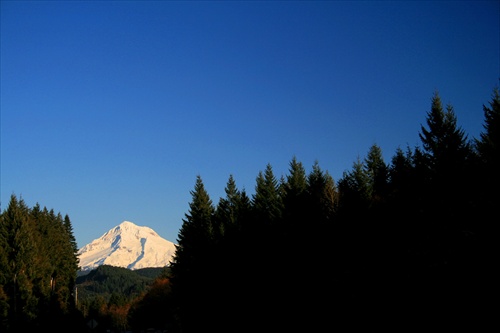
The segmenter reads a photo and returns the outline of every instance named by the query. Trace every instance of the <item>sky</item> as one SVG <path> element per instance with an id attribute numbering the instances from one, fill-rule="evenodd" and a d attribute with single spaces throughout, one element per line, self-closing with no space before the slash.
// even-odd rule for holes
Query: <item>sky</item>
<path id="1" fill-rule="evenodd" d="M 430 110 L 432 95 L 437 91 L 444 105 L 453 105 L 458 124 L 470 139 L 479 137 L 484 125 L 483 105 L 488 105 L 500 78 L 500 1 L 7 1 L 1 0 L 0 105 L 0 209 L 5 210 L 13 194 L 31 207 L 37 204 L 70 217 L 79 249 L 125 220 L 154 229 L 162 237 L 175 243 L 186 214 L 198 174 L 216 206 L 231 174 L 238 188 L 254 195 L 257 174 L 270 164 L 276 177 L 287 176 L 293 156 L 310 172 L 315 162 L 337 181 L 376 143 L 388 164 L 398 148 L 421 146 L 419 134 Z"/>

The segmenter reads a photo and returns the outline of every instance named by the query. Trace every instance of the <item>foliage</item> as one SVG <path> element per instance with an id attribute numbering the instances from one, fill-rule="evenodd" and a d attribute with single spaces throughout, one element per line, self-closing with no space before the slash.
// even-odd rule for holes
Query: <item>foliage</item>
<path id="1" fill-rule="evenodd" d="M 172 296 L 169 279 L 164 277 L 158 277 L 149 288 L 148 292 L 135 299 L 132 303 L 128 315 L 128 322 L 130 323 L 130 327 L 135 331 L 145 331 L 152 327 L 159 329 L 165 329 L 172 330 L 176 322 L 174 316 L 174 303 L 172 300 Z"/>
<path id="2" fill-rule="evenodd" d="M 73 287 L 78 286 L 79 308 L 84 319 L 98 319 L 99 329 L 144 331 L 152 327 L 179 333 L 210 331 L 226 332 L 273 331 L 315 331 L 348 327 L 352 331 L 376 330 L 419 331 L 442 324 L 448 329 L 458 328 L 477 331 L 484 322 L 480 315 L 489 313 L 489 303 L 482 299 L 492 291 L 496 248 L 495 222 L 491 219 L 498 211 L 499 120 L 500 100 L 498 89 L 494 89 L 489 107 L 483 106 L 485 118 L 484 133 L 470 141 L 460 127 L 452 105 L 444 107 L 437 92 L 432 96 L 430 108 L 420 132 L 421 146 L 397 148 L 389 163 L 384 162 L 382 150 L 376 143 L 369 147 L 366 157 L 359 157 L 337 182 L 314 161 L 309 174 L 295 155 L 290 162 L 288 173 L 277 178 L 270 163 L 257 174 L 254 196 L 238 189 L 235 178 L 230 174 L 223 197 L 214 206 L 201 177 L 197 175 L 189 206 L 178 235 L 175 255 L 171 267 L 134 271 L 104 265 L 87 275 L 76 278 L 75 244 L 69 218 L 37 206 L 30 208 L 13 196 L 8 208 L 1 214 L 0 235 L 0 326 L 3 332 L 15 332 L 20 325 L 43 327 L 49 321 L 71 313 L 75 306 L 71 293 Z"/>
<path id="3" fill-rule="evenodd" d="M 78 292 L 78 302 L 83 303 L 88 302 L 88 300 L 98 295 L 109 301 L 112 296 L 116 294 L 123 295 L 128 301 L 144 292 L 151 283 L 163 272 L 164 268 L 152 268 L 132 270 L 121 267 L 116 267 L 108 265 L 101 265 L 87 274 L 79 277 L 75 280 Z"/>
<path id="4" fill-rule="evenodd" d="M 67 214 L 63 219 L 62 215 L 37 204 L 31 208 L 26 205 L 23 199 L 11 194 L 8 208 L 0 214 L 0 326 L 3 332 L 14 332 L 36 328 L 49 328 L 53 331 L 63 330 L 73 326 L 78 323 L 74 292 L 76 276 L 78 265 L 76 242 L 72 232 L 71 222 Z"/>
<path id="5" fill-rule="evenodd" d="M 461 316 L 463 326 L 476 323 L 477 304 L 481 304 L 481 281 L 489 272 L 490 263 L 485 262 L 493 241 L 487 235 L 491 229 L 482 219 L 494 211 L 488 199 L 488 190 L 492 188 L 481 174 L 493 176 L 491 166 L 498 161 L 498 156 L 491 153 L 498 145 L 498 90 L 494 91 L 490 109 L 484 106 L 486 125 L 480 139 L 469 140 L 459 125 L 452 105 L 443 108 L 438 92 L 432 97 L 430 110 L 419 134 L 422 146 L 397 150 L 388 165 L 384 160 L 381 149 L 376 143 L 369 148 L 367 156 L 354 162 L 352 170 L 346 171 L 337 183 L 315 162 L 309 175 L 294 156 L 290 163 L 289 174 L 276 178 L 270 163 L 257 175 L 255 191 L 251 201 L 243 205 L 234 179 L 231 175 L 226 188 L 226 197 L 213 209 L 208 197 L 198 175 L 188 216 L 193 218 L 184 221 L 175 268 L 171 272 L 171 286 L 179 332 L 196 332 L 202 329 L 226 332 L 242 332 L 266 328 L 270 330 L 313 330 L 334 325 L 350 324 L 353 330 L 379 327 L 386 329 L 396 315 L 424 324 L 439 319 L 441 323 Z M 206 230 L 196 232 L 196 236 L 205 235 L 205 240 L 191 236 L 186 232 L 195 225 Z M 442 314 L 438 317 L 426 316 L 424 310 Z M 197 254 L 201 244 L 207 257 Z M 194 267 L 204 267 L 202 272 Z"/>

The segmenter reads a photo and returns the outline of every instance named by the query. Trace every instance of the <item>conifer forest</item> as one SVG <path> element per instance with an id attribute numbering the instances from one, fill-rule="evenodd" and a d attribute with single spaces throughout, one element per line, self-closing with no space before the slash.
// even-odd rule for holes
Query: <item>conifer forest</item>
<path id="1" fill-rule="evenodd" d="M 40 204 L 30 207 L 14 193 L 0 214 L 0 333 L 48 331 L 53 332 L 145 332 L 149 329 L 175 333 L 214 332 L 306 332 L 425 331 L 461 328 L 467 331 L 482 331 L 481 326 L 494 320 L 497 282 L 493 280 L 498 250 L 498 235 L 494 226 L 498 223 L 500 200 L 500 96 L 498 88 L 494 88 L 490 100 L 483 105 L 484 123 L 479 137 L 469 137 L 460 126 L 452 105 L 444 105 L 438 93 L 434 93 L 419 132 L 420 145 L 397 148 L 390 161 L 384 161 L 381 147 L 375 144 L 336 180 L 317 161 L 308 173 L 302 162 L 292 155 L 287 175 L 275 175 L 271 163 L 256 171 L 254 192 L 249 193 L 239 188 L 236 179 L 229 173 L 224 197 L 214 201 L 206 190 L 201 175 L 193 175 L 190 205 L 178 234 L 175 256 L 171 264 L 150 280 L 109 269 L 108 275 L 122 274 L 115 281 L 141 281 L 141 288 L 130 294 L 132 287 L 113 289 L 113 283 L 106 285 L 106 293 L 80 299 L 77 291 L 78 251 L 70 217 Z"/>

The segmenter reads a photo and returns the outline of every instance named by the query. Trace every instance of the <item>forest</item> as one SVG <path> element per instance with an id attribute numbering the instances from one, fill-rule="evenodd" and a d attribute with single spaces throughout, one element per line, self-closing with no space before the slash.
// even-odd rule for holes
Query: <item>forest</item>
<path id="1" fill-rule="evenodd" d="M 251 194 L 239 189 L 233 176 L 229 174 L 224 197 L 214 202 L 205 188 L 201 175 L 196 175 L 190 203 L 178 235 L 175 255 L 171 265 L 149 280 L 134 277 L 142 287 L 134 289 L 125 273 L 103 267 L 107 275 L 116 277 L 103 289 L 109 297 L 98 296 L 79 302 L 76 293 L 78 265 L 77 250 L 70 218 L 38 204 L 29 208 L 22 199 L 13 194 L 7 208 L 0 213 L 0 331 L 5 333 L 47 329 L 52 332 L 143 332 L 151 328 L 178 333 L 210 331 L 225 332 L 276 331 L 414 331 L 461 328 L 479 331 L 495 318 L 496 283 L 493 279 L 498 239 L 495 226 L 498 219 L 500 178 L 499 174 L 500 96 L 498 88 L 494 88 L 490 100 L 483 107 L 483 130 L 477 138 L 469 138 L 460 126 L 452 105 L 443 105 L 438 91 L 432 96 L 429 110 L 419 133 L 420 146 L 397 148 L 389 162 L 384 161 L 381 147 L 375 144 L 368 148 L 367 155 L 354 161 L 353 167 L 336 180 L 315 161 L 309 174 L 298 159 L 292 155 L 287 175 L 277 177 L 269 163 L 256 174 L 255 192 Z M 88 325 L 90 318 L 101 324 L 94 327 Z"/>

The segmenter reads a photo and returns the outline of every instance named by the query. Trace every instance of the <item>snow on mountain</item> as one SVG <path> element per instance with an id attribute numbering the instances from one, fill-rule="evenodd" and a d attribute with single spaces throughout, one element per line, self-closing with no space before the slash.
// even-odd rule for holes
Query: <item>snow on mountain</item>
<path id="1" fill-rule="evenodd" d="M 163 238 L 150 228 L 145 226 L 140 226 L 128 221 L 123 221 L 122 223 L 108 231 L 99 238 L 94 240 L 80 249 L 77 254 L 80 261 L 79 266 L 82 271 L 91 270 L 102 265 L 108 265 L 127 268 L 132 270 L 142 268 L 168 266 L 175 252 L 175 244 Z"/>

